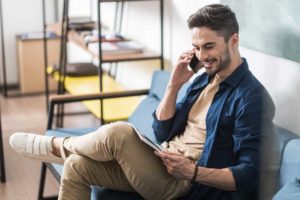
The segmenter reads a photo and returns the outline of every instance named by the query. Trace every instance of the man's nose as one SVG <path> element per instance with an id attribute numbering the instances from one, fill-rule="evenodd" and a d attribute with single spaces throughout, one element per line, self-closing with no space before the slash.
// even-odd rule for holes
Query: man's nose
<path id="1" fill-rule="evenodd" d="M 204 61 L 208 58 L 208 53 L 207 52 L 203 50 L 200 50 L 196 52 L 196 55 L 199 60 L 203 62 Z"/>

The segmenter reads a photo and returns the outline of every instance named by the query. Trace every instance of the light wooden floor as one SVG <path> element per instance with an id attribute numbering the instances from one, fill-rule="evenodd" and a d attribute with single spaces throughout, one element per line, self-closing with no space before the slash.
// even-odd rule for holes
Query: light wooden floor
<path id="1" fill-rule="evenodd" d="M 0 183 L 0 200 L 33 200 L 37 199 L 37 195 L 40 175 L 41 162 L 22 157 L 13 151 L 10 147 L 8 141 L 11 134 L 18 131 L 27 132 L 31 132 L 43 134 L 45 132 L 46 128 L 47 119 L 45 98 L 43 96 L 15 97 L 4 98 L 0 95 L 3 136 L 6 176 L 6 183 Z M 77 115 L 67 117 L 65 121 L 66 126 L 73 127 L 86 127 L 98 125 L 99 123 L 97 119 L 90 115 Z M 59 189 L 59 185 L 52 175 L 48 172 L 46 182 L 45 196 L 52 195 L 56 195 Z M 77 103 L 66 108 L 66 110 L 79 111 L 85 110 L 82 105 Z"/>

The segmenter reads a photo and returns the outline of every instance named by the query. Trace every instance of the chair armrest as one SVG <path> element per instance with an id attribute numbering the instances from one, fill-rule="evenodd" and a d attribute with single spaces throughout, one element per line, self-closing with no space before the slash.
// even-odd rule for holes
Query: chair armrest
<path id="1" fill-rule="evenodd" d="M 117 98 L 135 96 L 143 95 L 147 95 L 150 91 L 147 89 L 143 89 L 139 90 L 124 91 L 112 92 L 104 92 L 92 94 L 74 95 L 68 95 L 70 94 L 62 95 L 56 95 L 51 97 L 50 100 L 49 112 L 47 130 L 51 129 L 54 115 L 54 108 L 56 104 L 65 103 L 69 103 L 81 101 L 92 100 L 100 100 L 112 98 Z"/>
<path id="2" fill-rule="evenodd" d="M 89 100 L 96 100 L 112 98 L 117 98 L 133 96 L 146 95 L 150 92 L 149 91 L 148 89 L 142 89 L 140 90 L 123 91 L 115 92 L 104 92 L 92 94 L 72 95 L 67 94 L 65 95 L 56 95 L 51 97 L 50 100 L 50 104 L 67 103 L 82 101 Z"/>

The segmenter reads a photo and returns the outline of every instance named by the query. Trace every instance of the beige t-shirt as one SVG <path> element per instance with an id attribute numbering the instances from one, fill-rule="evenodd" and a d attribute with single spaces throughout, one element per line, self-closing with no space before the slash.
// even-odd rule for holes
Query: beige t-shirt
<path id="1" fill-rule="evenodd" d="M 196 101 L 193 105 L 190 111 L 188 118 L 187 124 L 183 133 L 175 137 L 170 141 L 163 144 L 168 150 L 169 152 L 180 153 L 189 158 L 193 160 L 197 160 L 202 153 L 206 138 L 206 116 L 209 108 L 215 95 L 219 88 L 219 84 L 223 79 L 216 75 L 201 93 Z"/>

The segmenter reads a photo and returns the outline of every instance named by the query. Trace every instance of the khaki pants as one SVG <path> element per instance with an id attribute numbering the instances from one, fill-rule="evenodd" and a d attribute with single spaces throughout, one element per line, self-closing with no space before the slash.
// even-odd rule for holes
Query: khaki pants
<path id="1" fill-rule="evenodd" d="M 112 124 L 104 125 L 96 131 L 82 136 L 66 138 L 60 151 L 66 156 L 59 195 L 59 199 L 70 199 L 79 200 L 90 199 L 90 185 L 97 185 L 121 191 L 133 192 L 137 192 L 146 199 L 163 200 L 174 199 L 187 193 L 190 188 L 188 180 L 179 180 L 169 175 L 160 158 L 153 153 L 153 149 L 142 142 L 138 137 L 130 125 L 125 122 L 117 122 Z"/>

